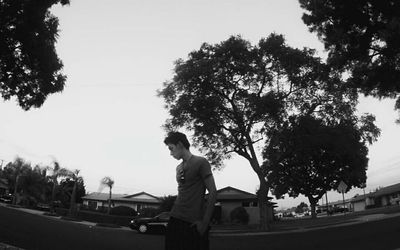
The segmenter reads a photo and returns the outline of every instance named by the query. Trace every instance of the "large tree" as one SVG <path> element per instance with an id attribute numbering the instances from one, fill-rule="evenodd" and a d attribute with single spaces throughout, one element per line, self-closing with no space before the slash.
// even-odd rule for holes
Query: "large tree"
<path id="1" fill-rule="evenodd" d="M 348 81 L 349 86 L 356 87 L 366 94 L 381 98 L 384 97 L 397 98 L 395 109 L 400 110 L 400 2 L 395 0 L 366 0 L 362 1 L 334 0 L 299 0 L 301 5 L 306 11 L 303 16 L 303 21 L 309 28 L 311 32 L 316 32 L 324 44 L 326 49 L 329 53 L 328 63 L 344 72 L 349 76 Z"/>
<path id="2" fill-rule="evenodd" d="M 20 199 L 20 194 L 23 190 L 21 184 L 23 176 L 27 175 L 32 169 L 31 164 L 27 162 L 23 159 L 19 157 L 16 157 L 14 161 L 7 164 L 4 169 L 3 172 L 4 177 L 6 178 L 10 186 L 10 190 L 13 194 L 13 200 L 12 202 L 15 206 Z"/>
<path id="3" fill-rule="evenodd" d="M 69 0 L 2 0 L 0 3 L 0 94 L 6 101 L 12 97 L 16 97 L 20 106 L 27 111 L 32 107 L 40 107 L 44 102 L 48 95 L 63 90 L 66 78 L 61 72 L 63 65 L 56 53 L 55 44 L 58 32 L 58 19 L 48 11 L 52 6 L 59 3 L 63 5 L 69 4 Z"/>
<path id="4" fill-rule="evenodd" d="M 348 185 L 348 189 L 354 186 L 361 187 L 366 181 L 366 172 L 368 165 L 368 151 L 367 144 L 373 142 L 379 134 L 379 130 L 374 124 L 374 117 L 369 115 L 358 119 L 354 116 L 343 119 L 333 119 L 325 120 L 309 115 L 307 116 L 291 117 L 280 132 L 275 134 L 276 138 L 264 151 L 264 155 L 267 160 L 263 165 L 269 183 L 275 196 L 280 199 L 285 193 L 292 197 L 297 197 L 300 193 L 307 197 L 311 205 L 312 217 L 316 217 L 315 208 L 318 201 L 329 190 L 336 189 L 342 180 Z"/>
<path id="5" fill-rule="evenodd" d="M 260 210 L 260 224 L 263 229 L 268 229 L 266 213 L 267 196 L 269 189 L 260 162 L 261 148 L 270 143 L 271 133 L 280 129 L 280 125 L 287 117 L 289 113 L 300 112 L 306 107 L 325 101 L 318 93 L 321 85 L 330 80 L 327 69 L 314 54 L 313 50 L 305 48 L 301 50 L 289 47 L 281 35 L 272 34 L 267 38 L 261 39 L 257 45 L 253 45 L 239 36 L 233 36 L 218 44 L 213 45 L 204 43 L 199 50 L 191 52 L 186 60 L 181 59 L 176 62 L 174 78 L 165 83 L 163 89 L 159 91 L 159 96 L 163 97 L 171 118 L 166 123 L 167 130 L 173 130 L 183 128 L 193 132 L 193 142 L 209 159 L 215 168 L 220 168 L 223 160 L 230 158 L 234 153 L 247 159 L 252 170 L 256 173 L 259 180 L 259 190 L 258 195 Z M 336 99 L 332 99 L 331 106 L 335 103 Z"/>

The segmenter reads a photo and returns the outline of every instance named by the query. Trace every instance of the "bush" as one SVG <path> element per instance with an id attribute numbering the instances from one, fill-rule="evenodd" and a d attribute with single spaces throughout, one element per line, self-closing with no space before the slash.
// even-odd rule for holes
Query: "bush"
<path id="1" fill-rule="evenodd" d="M 129 222 L 132 220 L 132 216 L 124 216 L 110 215 L 98 212 L 92 211 L 83 211 L 81 210 L 76 217 L 82 220 L 97 223 L 113 224 L 121 226 L 129 226 Z"/>
<path id="2" fill-rule="evenodd" d="M 244 224 L 248 224 L 249 220 L 249 215 L 246 210 L 245 208 L 241 207 L 236 207 L 236 208 L 232 210 L 230 214 L 231 222 L 236 223 Z"/>
<path id="3" fill-rule="evenodd" d="M 136 216 L 137 214 L 137 213 L 133 208 L 125 206 L 115 206 L 117 207 L 113 207 L 110 212 L 111 215 L 124 216 Z"/>
<path id="4" fill-rule="evenodd" d="M 140 217 L 153 217 L 159 214 L 160 212 L 160 210 L 156 208 L 148 207 L 147 208 L 143 208 L 137 212 L 140 212 L 138 213 Z"/>

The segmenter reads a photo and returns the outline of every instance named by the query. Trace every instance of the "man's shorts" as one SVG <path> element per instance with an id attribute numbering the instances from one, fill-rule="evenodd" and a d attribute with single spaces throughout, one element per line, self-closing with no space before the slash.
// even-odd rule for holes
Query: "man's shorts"
<path id="1" fill-rule="evenodd" d="M 209 250 L 209 237 L 208 239 L 209 229 L 202 235 L 199 234 L 195 226 L 188 222 L 172 217 L 171 217 L 167 226 L 165 238 L 165 249 L 168 250 Z"/>

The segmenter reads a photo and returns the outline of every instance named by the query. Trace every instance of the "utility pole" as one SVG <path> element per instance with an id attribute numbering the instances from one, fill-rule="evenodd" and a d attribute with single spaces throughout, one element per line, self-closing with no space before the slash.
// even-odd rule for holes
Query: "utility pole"
<path id="1" fill-rule="evenodd" d="M 325 194 L 326 202 L 326 212 L 328 216 L 329 214 L 329 208 L 328 201 L 327 190 Z"/>
<path id="2" fill-rule="evenodd" d="M 364 200 L 364 205 L 366 210 L 367 205 L 366 194 L 365 193 L 366 183 L 363 183 L 361 186 L 362 190 L 363 188 L 363 192 L 364 198 L 363 196 Z"/>

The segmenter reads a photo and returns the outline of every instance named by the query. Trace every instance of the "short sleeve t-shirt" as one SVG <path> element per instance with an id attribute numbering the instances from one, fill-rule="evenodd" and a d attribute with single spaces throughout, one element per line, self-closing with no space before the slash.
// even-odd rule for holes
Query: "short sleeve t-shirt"
<path id="1" fill-rule="evenodd" d="M 202 157 L 193 155 L 185 164 L 182 163 L 176 167 L 176 177 L 178 184 L 178 195 L 171 212 L 171 216 L 192 223 L 196 221 L 201 220 L 204 212 L 205 202 L 205 191 L 206 189 L 204 180 L 212 176 L 211 166 L 208 161 Z"/>

